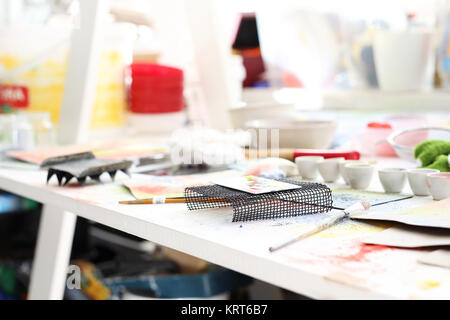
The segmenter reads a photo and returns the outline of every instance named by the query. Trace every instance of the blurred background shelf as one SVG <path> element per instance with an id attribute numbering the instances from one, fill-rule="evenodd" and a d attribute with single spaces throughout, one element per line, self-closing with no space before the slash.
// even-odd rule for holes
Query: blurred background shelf
<path id="1" fill-rule="evenodd" d="M 323 105 L 325 109 L 357 109 L 383 111 L 395 109 L 398 111 L 416 111 L 420 112 L 443 111 L 449 112 L 450 108 L 450 92 L 436 90 L 428 92 L 385 92 L 377 90 L 332 90 L 334 91 L 325 92 L 323 98 Z"/>
<path id="2" fill-rule="evenodd" d="M 416 111 L 421 112 L 446 111 L 450 111 L 450 91 L 436 90 L 425 92 L 389 92 L 373 89 L 361 90 L 339 89 L 327 90 L 313 90 L 290 88 L 281 88 L 259 89 L 248 88 L 243 90 L 243 99 L 244 103 L 240 108 L 247 107 L 252 108 L 277 105 L 284 107 L 291 104 L 298 110 L 332 110 L 334 109 L 384 111 L 405 111 L 412 112 Z"/>

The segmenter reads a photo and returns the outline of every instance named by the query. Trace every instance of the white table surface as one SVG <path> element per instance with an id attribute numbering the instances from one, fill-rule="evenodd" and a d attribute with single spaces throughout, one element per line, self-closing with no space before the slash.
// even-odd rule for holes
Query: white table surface
<path id="1" fill-rule="evenodd" d="M 450 269 L 421 264 L 416 261 L 427 250 L 409 250 L 367 245 L 360 242 L 361 237 L 385 229 L 386 225 L 352 221 L 341 224 L 319 234 L 273 253 L 269 253 L 268 248 L 288 235 L 294 235 L 301 229 L 303 217 L 240 223 L 231 222 L 232 212 L 228 209 L 220 209 L 191 212 L 182 204 L 144 205 L 118 205 L 117 200 L 133 199 L 121 187 L 120 179 L 126 179 L 123 175 L 116 183 L 79 187 L 58 187 L 54 180 L 46 186 L 46 172 L 9 169 L 0 169 L 0 189 L 17 194 L 148 240 L 186 253 L 309 297 L 323 299 L 373 299 L 382 298 L 407 299 L 450 299 Z M 381 160 L 379 166 L 390 166 L 403 163 Z M 380 188 L 378 180 L 375 176 L 371 189 L 376 191 Z"/>

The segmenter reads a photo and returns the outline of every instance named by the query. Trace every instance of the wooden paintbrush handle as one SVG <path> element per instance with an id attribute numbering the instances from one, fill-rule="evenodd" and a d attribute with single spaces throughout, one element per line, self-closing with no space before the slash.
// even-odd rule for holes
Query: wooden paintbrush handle
<path id="1" fill-rule="evenodd" d="M 277 157 L 289 160 L 294 161 L 296 157 L 303 156 L 323 156 L 325 159 L 330 158 L 342 157 L 348 160 L 360 160 L 360 153 L 356 151 L 352 150 L 337 150 L 301 149 L 297 149 L 283 148 L 278 150 L 267 150 L 249 149 L 245 150 L 246 158 L 251 159 L 273 157 Z"/>
<path id="2" fill-rule="evenodd" d="M 155 204 L 172 203 L 201 202 L 227 202 L 227 199 L 223 198 L 188 198 L 190 199 L 182 198 L 167 198 L 160 196 L 162 197 L 156 197 L 152 199 L 138 200 L 124 201 L 120 201 L 119 204 L 126 204 L 130 205 L 135 204 L 137 205 L 142 204 Z"/>
<path id="3" fill-rule="evenodd" d="M 247 159 L 275 157 L 281 158 L 293 161 L 294 157 L 295 149 L 291 149 L 285 148 L 284 149 L 272 150 L 265 150 L 249 149 L 245 150 L 245 154 Z"/>

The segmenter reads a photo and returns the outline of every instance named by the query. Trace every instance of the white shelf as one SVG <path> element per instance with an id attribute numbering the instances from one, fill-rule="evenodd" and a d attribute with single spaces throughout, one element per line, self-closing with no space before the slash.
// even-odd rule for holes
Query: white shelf
<path id="1" fill-rule="evenodd" d="M 445 111 L 450 112 L 450 92 L 441 91 L 437 90 L 428 92 L 385 92 L 377 90 L 342 90 L 340 91 L 329 91 L 324 93 L 323 98 L 323 107 L 326 109 L 346 109 L 369 110 L 392 111 L 405 111 L 418 112 Z"/>
<path id="2" fill-rule="evenodd" d="M 385 92 L 378 90 L 327 90 L 315 91 L 311 90 L 290 88 L 282 89 L 274 89 L 245 89 L 243 95 L 243 99 L 249 106 L 260 105 L 273 105 L 277 103 L 289 104 L 293 104 L 304 110 L 318 110 L 322 109 L 327 110 L 340 109 L 353 110 L 396 111 L 402 112 L 406 111 L 417 112 L 450 112 L 450 91 L 437 90 L 426 92 Z"/>

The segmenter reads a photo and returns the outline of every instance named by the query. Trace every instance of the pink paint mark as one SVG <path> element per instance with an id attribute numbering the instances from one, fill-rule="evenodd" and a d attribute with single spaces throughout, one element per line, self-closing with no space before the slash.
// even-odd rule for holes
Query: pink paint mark
<path id="1" fill-rule="evenodd" d="M 94 205 L 99 205 L 99 203 L 95 201 L 91 200 L 84 199 L 76 197 L 75 199 L 74 197 L 75 200 L 86 203 Z"/>
<path id="2" fill-rule="evenodd" d="M 159 186 L 134 186 L 131 188 L 135 191 L 147 194 L 160 195 L 162 195 L 166 193 L 169 188 L 165 186 L 157 185 Z"/>
<path id="3" fill-rule="evenodd" d="M 342 261 L 349 262 L 358 262 L 367 261 L 367 255 L 370 253 L 383 251 L 387 249 L 391 249 L 390 247 L 379 245 L 374 245 L 361 243 L 359 248 L 357 252 L 353 254 L 345 256 L 337 256 L 333 258 L 344 260 Z"/>
<path id="4" fill-rule="evenodd" d="M 280 254 L 283 255 L 287 262 L 300 265 L 312 265 L 329 269 L 330 268 L 337 268 L 341 271 L 353 273 L 364 272 L 369 272 L 376 274 L 386 272 L 386 269 L 384 265 L 378 261 L 369 259 L 369 255 L 376 252 L 383 252 L 387 250 L 397 250 L 394 248 L 378 245 L 371 245 L 362 243 L 359 241 L 353 241 L 345 244 L 338 245 L 334 250 L 331 248 L 309 248 L 306 256 L 300 256 L 298 252 L 293 255 L 293 251 L 287 249 L 283 251 L 280 250 Z"/>

